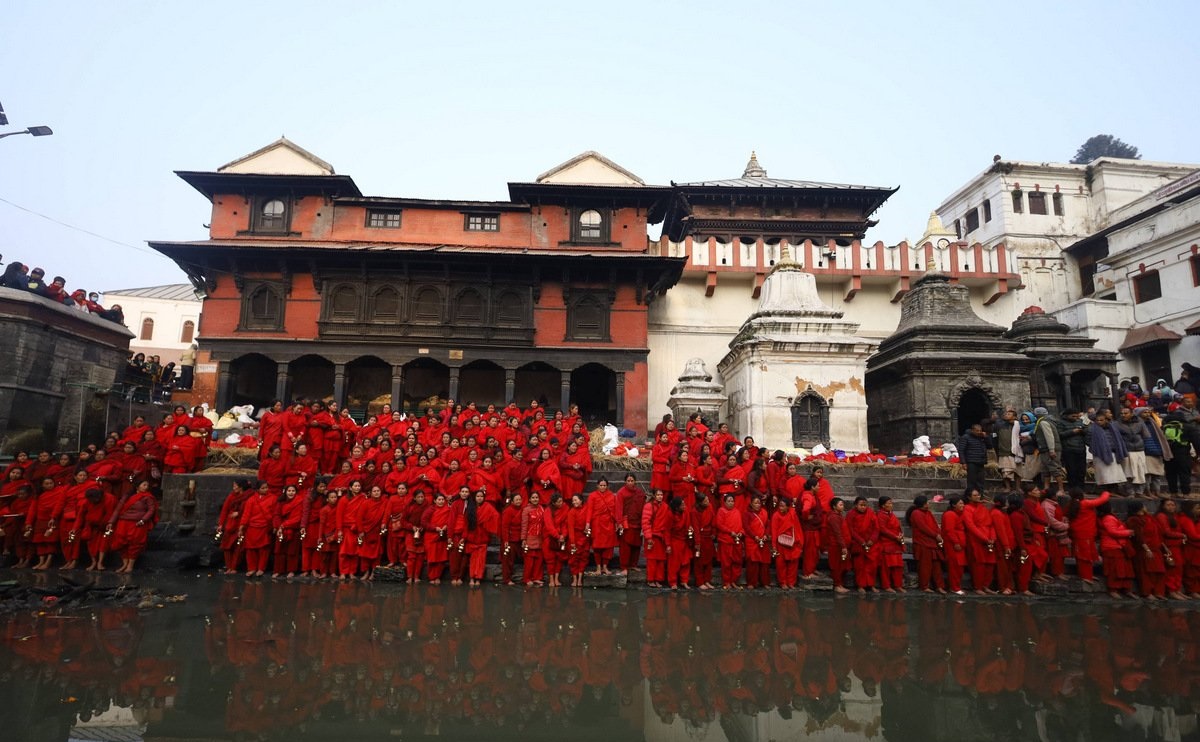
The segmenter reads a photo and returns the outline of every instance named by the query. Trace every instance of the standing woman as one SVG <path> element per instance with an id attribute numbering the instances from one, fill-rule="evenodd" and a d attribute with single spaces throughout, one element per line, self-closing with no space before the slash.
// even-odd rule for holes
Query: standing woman
<path id="1" fill-rule="evenodd" d="M 967 560 L 970 567 L 972 583 L 977 593 L 992 594 L 991 584 L 994 578 L 996 561 L 996 534 L 994 525 L 987 507 L 982 501 L 981 491 L 973 487 L 968 493 L 968 501 L 963 512 L 963 523 L 965 527 L 967 544 Z"/>
<path id="2" fill-rule="evenodd" d="M 510 587 L 515 584 L 514 579 L 515 563 L 517 555 L 521 550 L 521 522 L 523 500 L 520 492 L 516 492 L 511 495 L 511 499 L 501 514 L 499 535 L 501 555 L 501 583 Z"/>
<path id="3" fill-rule="evenodd" d="M 586 447 L 581 448 L 577 442 L 573 440 L 568 443 L 565 453 L 561 457 L 559 463 L 561 490 L 565 500 L 569 500 L 574 496 L 582 493 L 592 472 L 592 463 L 590 453 Z"/>
<path id="4" fill-rule="evenodd" d="M 388 501 L 383 496 L 383 489 L 378 485 L 372 485 L 366 498 L 362 498 L 354 518 L 353 531 L 355 537 L 357 564 L 363 581 L 372 581 L 374 569 L 379 565 L 384 552 L 384 545 L 387 526 Z"/>
<path id="5" fill-rule="evenodd" d="M 319 539 L 313 559 L 313 575 L 322 579 L 336 574 L 338 543 L 341 537 L 341 533 L 337 526 L 337 520 L 338 504 L 342 496 L 341 492 L 332 488 L 327 488 L 324 503 L 320 510 L 319 523 Z"/>
<path id="6" fill-rule="evenodd" d="M 561 573 L 567 562 L 567 542 L 569 535 L 567 531 L 568 508 L 561 493 L 555 492 L 550 495 L 550 502 L 544 513 L 546 524 L 546 536 L 543 540 L 543 555 L 548 587 L 561 587 Z"/>
<path id="7" fill-rule="evenodd" d="M 742 513 L 736 509 L 736 497 L 732 492 L 724 495 L 722 508 L 715 514 L 715 525 L 717 537 L 718 556 L 722 573 L 722 590 L 739 589 L 738 583 L 744 557 L 743 544 L 745 529 Z"/>
<path id="8" fill-rule="evenodd" d="M 966 564 L 966 531 L 963 519 L 965 505 L 960 498 L 955 497 L 948 500 L 948 509 L 944 512 L 941 524 L 947 565 L 947 585 L 949 591 L 959 595 L 963 595 L 962 580 Z"/>
<path id="9" fill-rule="evenodd" d="M 878 499 L 878 510 L 876 514 L 881 552 L 879 570 L 881 587 L 888 592 L 904 592 L 903 580 L 904 566 L 903 562 L 904 546 L 904 539 L 900 521 L 894 513 L 894 504 L 891 497 L 883 496 Z"/>
<path id="10" fill-rule="evenodd" d="M 546 538 L 545 527 L 546 517 L 537 491 L 531 491 L 528 505 L 522 510 L 521 521 L 521 544 L 523 555 L 523 581 L 525 586 L 541 587 L 543 583 L 543 542 Z"/>
<path id="11" fill-rule="evenodd" d="M 620 522 L 618 533 L 621 540 L 619 556 L 620 574 L 628 574 L 629 569 L 637 569 L 642 543 L 641 518 L 647 499 L 646 493 L 638 484 L 634 474 L 626 474 L 624 486 L 617 492 L 618 509 Z"/>
<path id="12" fill-rule="evenodd" d="M 271 493 L 267 483 L 259 481 L 256 492 L 244 504 L 239 522 L 237 543 L 243 548 L 246 557 L 247 577 L 263 576 L 268 561 L 271 542 L 271 530 L 277 498 Z"/>
<path id="13" fill-rule="evenodd" d="M 41 489 L 26 506 L 27 515 L 25 519 L 24 536 L 32 546 L 39 560 L 32 568 L 38 571 L 48 570 L 53 559 L 57 553 L 60 539 L 55 515 L 62 510 L 63 504 L 71 485 L 55 486 L 53 480 L 47 479 L 41 483 Z M 76 473 L 76 481 L 87 482 L 87 471 L 80 468 Z M 22 477 L 17 485 L 17 493 L 29 486 Z M 20 468 L 12 470 L 20 473 Z"/>
<path id="14" fill-rule="evenodd" d="M 588 496 L 584 513 L 592 551 L 596 562 L 596 574 L 610 575 L 609 566 L 616 546 L 621 519 L 617 496 L 610 490 L 608 480 L 602 476 L 597 483 L 596 490 Z"/>
<path id="15" fill-rule="evenodd" d="M 302 517 L 307 497 L 299 498 L 296 487 L 289 485 L 284 488 L 282 495 L 277 502 L 273 520 L 273 526 L 275 537 L 273 568 L 273 578 L 278 579 L 284 577 L 289 580 L 293 578 L 300 567 L 300 532 L 303 527 Z"/>
<path id="16" fill-rule="evenodd" d="M 822 506 L 817 495 L 810 486 L 819 486 L 819 480 L 811 478 L 803 482 L 798 503 L 798 516 L 804 535 L 800 570 L 802 578 L 807 580 L 814 578 L 823 545 L 826 511 Z M 788 487 L 793 486 L 790 479 Z"/>
<path id="17" fill-rule="evenodd" d="M 845 502 L 835 497 L 830 503 L 830 510 L 825 520 L 823 537 L 828 555 L 831 575 L 836 593 L 845 593 L 850 592 L 845 586 L 845 570 L 850 563 L 849 550 L 850 535 L 845 520 Z"/>
<path id="18" fill-rule="evenodd" d="M 142 481 L 134 492 L 122 499 L 115 510 L 109 524 L 113 531 L 112 550 L 120 552 L 123 562 L 116 572 L 126 574 L 131 573 L 136 560 L 145 549 L 150 531 L 157 521 L 157 503 L 151 491 L 149 481 Z"/>
<path id="19" fill-rule="evenodd" d="M 79 519 L 79 537 L 87 546 L 91 561 L 87 571 L 103 571 L 103 560 L 107 549 L 107 540 L 104 535 L 106 527 L 118 502 L 117 497 L 96 487 L 91 487 L 86 492 Z"/>
<path id="20" fill-rule="evenodd" d="M 241 557 L 241 550 L 238 544 L 238 524 L 241 520 L 241 509 L 251 495 L 251 485 L 248 479 L 235 480 L 232 488 L 221 506 L 221 514 L 217 516 L 217 531 L 216 540 L 224 557 L 224 574 L 231 575 L 238 569 L 238 562 Z"/>
<path id="21" fill-rule="evenodd" d="M 670 443 L 668 433 L 663 431 L 658 437 L 651 451 L 651 459 L 652 465 L 650 486 L 652 491 L 657 490 L 669 491 L 671 487 L 670 474 L 673 458 L 674 446 Z"/>
<path id="22" fill-rule="evenodd" d="M 924 592 L 936 591 L 943 594 L 946 592 L 943 571 L 943 564 L 945 560 L 944 543 L 941 530 L 936 518 L 931 511 L 928 496 L 918 495 L 906 513 L 906 520 L 913 535 L 914 555 L 917 561 L 918 587 Z"/>
<path id="23" fill-rule="evenodd" d="M 647 587 L 661 588 L 667 579 L 667 545 L 669 536 L 670 516 L 669 508 L 664 502 L 664 491 L 657 488 L 653 490 L 653 499 L 644 506 L 641 521 L 641 530 L 645 545 Z"/>
<path id="24" fill-rule="evenodd" d="M 434 497 L 433 506 L 427 509 L 422 516 L 421 526 L 424 542 L 425 558 L 427 562 L 428 579 L 431 585 L 441 585 L 441 577 L 449 558 L 448 551 L 449 530 L 451 513 L 443 494 L 437 493 Z"/>
<path id="25" fill-rule="evenodd" d="M 694 546 L 692 571 L 699 590 L 714 590 L 712 583 L 714 562 L 716 558 L 716 536 L 715 517 L 716 509 L 710 503 L 711 495 L 698 491 L 696 508 L 693 514 Z"/>
<path id="26" fill-rule="evenodd" d="M 1084 580 L 1090 583 L 1095 583 L 1095 564 L 1099 558 L 1097 546 L 1098 529 L 1097 508 L 1109 501 L 1110 495 L 1109 491 L 1103 491 L 1098 497 L 1090 499 L 1085 498 L 1083 490 L 1075 487 L 1069 492 L 1070 500 L 1067 510 L 1069 526 L 1069 533 L 1078 574 Z"/>
<path id="27" fill-rule="evenodd" d="M 571 498 L 564 530 L 567 537 L 568 552 L 567 563 L 572 587 L 581 587 L 583 574 L 589 560 L 591 548 L 590 529 L 580 493 L 574 493 Z"/>
<path id="28" fill-rule="evenodd" d="M 879 550 L 875 548 L 879 539 L 879 526 L 875 514 L 869 510 L 866 498 L 861 496 L 855 498 L 853 510 L 845 516 L 846 527 L 850 537 L 850 551 L 856 585 L 860 593 L 865 593 L 867 589 L 874 590 L 877 567 L 877 556 Z"/>
<path id="29" fill-rule="evenodd" d="M 1133 566 L 1142 596 L 1152 601 L 1165 598 L 1166 592 L 1165 585 L 1166 567 L 1163 537 L 1156 521 L 1147 511 L 1143 503 L 1135 502 L 1130 507 L 1126 523 L 1133 533 L 1133 545 L 1134 549 Z"/>
<path id="30" fill-rule="evenodd" d="M 1184 556 L 1183 593 L 1194 599 L 1200 597 L 1200 502 L 1191 502 L 1186 504 L 1186 511 L 1179 519 L 1179 523 L 1185 534 Z"/>
<path id="31" fill-rule="evenodd" d="M 668 554 L 667 565 L 667 586 L 673 590 L 679 587 L 685 589 L 689 587 L 694 549 L 695 531 L 693 525 L 692 513 L 681 498 L 675 496 L 670 503 L 670 523 L 668 527 L 667 550 Z"/>
<path id="32" fill-rule="evenodd" d="M 283 404 L 280 400 L 276 399 L 271 402 L 270 407 L 262 412 L 259 423 L 260 442 L 259 457 L 260 461 L 266 459 L 272 448 L 282 443 L 284 415 Z"/>
<path id="33" fill-rule="evenodd" d="M 690 454 L 686 448 L 681 448 L 677 458 L 672 464 L 669 474 L 671 500 L 678 498 L 682 500 L 685 506 L 689 509 L 694 506 L 696 489 L 695 484 L 695 471 L 690 459 Z"/>
<path id="34" fill-rule="evenodd" d="M 1182 525 L 1186 518 L 1179 513 L 1179 507 L 1176 500 L 1161 500 L 1155 518 L 1164 542 L 1165 576 L 1165 588 L 1167 596 L 1173 599 L 1181 600 L 1187 597 L 1183 592 L 1183 577 L 1186 559 L 1185 553 L 1187 537 Z"/>
<path id="35" fill-rule="evenodd" d="M 554 460 L 552 452 L 549 448 L 542 448 L 533 474 L 531 491 L 539 493 L 539 500 L 549 501 L 552 495 L 560 492 L 562 484 L 559 466 Z"/>
<path id="36" fill-rule="evenodd" d="M 486 566 L 487 548 L 493 536 L 500 532 L 500 515 L 489 501 L 486 489 L 479 489 L 474 492 L 466 511 L 466 531 L 465 536 L 468 565 L 469 587 L 479 587 L 482 583 Z"/>
<path id="37" fill-rule="evenodd" d="M 749 508 L 744 515 L 744 522 L 746 554 L 747 588 L 760 588 L 769 586 L 769 565 L 771 560 L 772 550 L 769 540 L 768 514 L 763 505 L 763 496 L 755 494 L 751 496 Z M 756 466 L 762 462 L 761 458 L 756 460 Z"/>
<path id="38" fill-rule="evenodd" d="M 404 511 L 403 526 L 405 530 L 405 564 L 407 584 L 415 584 L 419 582 L 426 555 L 425 546 L 425 541 L 422 535 L 422 527 L 423 516 L 427 508 L 424 491 L 416 490 Z"/>
<path id="39" fill-rule="evenodd" d="M 775 553 L 776 582 L 781 589 L 794 589 L 797 585 L 800 559 L 803 551 L 804 534 L 798 519 L 791 498 L 781 497 L 778 502 L 778 506 L 771 518 L 770 530 L 772 547 Z"/>
<path id="40" fill-rule="evenodd" d="M 1106 502 L 1096 509 L 1100 525 L 1100 548 L 1103 561 L 1105 582 L 1111 597 L 1118 599 L 1132 594 L 1134 571 L 1132 560 L 1134 553 L 1133 537 L 1134 531 L 1122 524 L 1112 512 L 1111 504 Z"/>
<path id="41" fill-rule="evenodd" d="M 301 574 L 319 576 L 318 563 L 318 547 L 321 542 L 321 513 L 326 501 L 328 491 L 327 482 L 320 481 L 310 494 L 305 498 L 301 516 L 300 544 L 301 552 L 301 562 L 300 566 Z"/>

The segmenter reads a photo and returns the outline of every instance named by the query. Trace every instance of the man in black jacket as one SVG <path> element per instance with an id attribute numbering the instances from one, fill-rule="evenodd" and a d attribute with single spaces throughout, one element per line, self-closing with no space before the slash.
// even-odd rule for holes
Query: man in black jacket
<path id="1" fill-rule="evenodd" d="M 989 439 L 987 435 L 980 424 L 973 424 L 960 438 L 957 444 L 960 461 L 966 465 L 967 471 L 966 491 L 969 492 L 973 489 L 978 489 L 982 494 L 985 490 L 985 478 L 984 471 L 988 459 Z"/>

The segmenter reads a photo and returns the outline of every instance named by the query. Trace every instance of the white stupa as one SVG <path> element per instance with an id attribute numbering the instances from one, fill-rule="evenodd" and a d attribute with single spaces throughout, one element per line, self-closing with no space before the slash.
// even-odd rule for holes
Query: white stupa
<path id="1" fill-rule="evenodd" d="M 728 418 L 737 435 L 752 435 L 757 444 L 771 448 L 810 448 L 819 443 L 829 448 L 856 452 L 868 450 L 864 379 L 866 359 L 875 351 L 877 343 L 857 335 L 859 324 L 843 319 L 844 313 L 827 306 L 818 295 L 815 277 L 792 259 L 789 248 L 784 244 L 781 258 L 763 282 L 758 310 L 748 318 L 729 345 L 730 349 L 718 365 L 728 400 Z"/>

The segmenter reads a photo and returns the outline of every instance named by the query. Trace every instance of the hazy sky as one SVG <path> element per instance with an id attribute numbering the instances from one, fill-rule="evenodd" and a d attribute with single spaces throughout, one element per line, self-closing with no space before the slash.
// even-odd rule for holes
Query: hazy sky
<path id="1" fill-rule="evenodd" d="M 101 290 L 182 281 L 182 271 L 144 246 L 147 239 L 204 239 L 210 204 L 172 173 L 180 169 L 210 170 L 285 135 L 354 178 L 366 195 L 504 199 L 507 181 L 527 180 L 582 151 L 596 149 L 652 183 L 739 176 L 752 148 L 771 176 L 899 187 L 868 239 L 919 238 L 929 211 L 957 187 L 989 165 L 992 157 L 1065 162 L 1092 133 L 1111 133 L 1140 148 L 1146 159 L 1200 163 L 1197 135 L 1200 5 L 1194 2 L 788 3 L 727 2 L 545 3 L 22 2 L 5 5 L 0 98 L 14 128 L 45 123 L 56 135 L 0 139 L 0 199 L 120 243 L 83 234 L 0 201 L 0 254 L 68 277 L 68 287 Z"/>

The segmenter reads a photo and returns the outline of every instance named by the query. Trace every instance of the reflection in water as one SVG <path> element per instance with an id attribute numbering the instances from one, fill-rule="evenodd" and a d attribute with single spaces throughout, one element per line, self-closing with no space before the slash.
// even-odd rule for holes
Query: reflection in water
<path id="1" fill-rule="evenodd" d="M 1196 739 L 1200 612 L 1177 609 L 1066 604 L 708 594 L 650 595 L 493 590 L 449 591 L 419 586 L 405 590 L 357 584 L 313 585 L 229 582 L 189 584 L 190 601 L 146 614 L 122 607 L 72 619 L 24 614 L 0 619 L 0 727 L 20 740 L 66 740 L 73 725 L 116 707 L 132 710 L 136 731 L 155 738 L 261 739 L 304 735 L 314 740 L 439 735 L 454 739 L 534 739 L 759 740 L 796 738 L 918 740 L 1013 740 Z M 75 736 L 98 739 L 82 724 Z"/>

